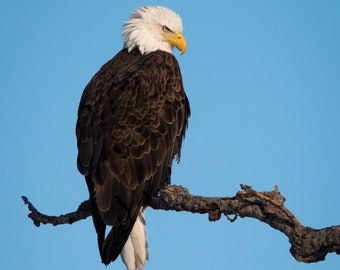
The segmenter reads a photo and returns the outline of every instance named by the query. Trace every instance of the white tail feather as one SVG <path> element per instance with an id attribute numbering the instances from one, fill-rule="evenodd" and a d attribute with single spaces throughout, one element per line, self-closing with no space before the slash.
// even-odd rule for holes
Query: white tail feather
<path id="1" fill-rule="evenodd" d="M 143 270 L 146 261 L 149 257 L 148 251 L 148 247 L 146 235 L 146 225 L 143 211 L 142 209 L 137 218 L 133 228 L 126 243 L 125 244 L 120 254 L 123 261 L 126 266 L 127 270 Z"/>

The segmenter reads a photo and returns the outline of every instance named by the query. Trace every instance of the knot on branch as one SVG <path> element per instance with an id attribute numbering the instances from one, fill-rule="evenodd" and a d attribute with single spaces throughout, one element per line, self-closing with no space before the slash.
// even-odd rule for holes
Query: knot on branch
<path id="1" fill-rule="evenodd" d="M 239 196 L 243 195 L 244 196 L 246 195 L 258 197 L 263 199 L 269 201 L 275 202 L 275 204 L 281 204 L 283 207 L 285 200 L 285 199 L 281 194 L 279 190 L 278 186 L 275 185 L 274 190 L 272 191 L 256 192 L 258 191 L 253 190 L 251 186 L 247 185 L 241 184 L 241 189 L 244 190 L 239 192 L 235 195 L 238 196 L 239 194 Z"/>
<path id="2" fill-rule="evenodd" d="M 277 186 L 276 185 L 273 191 L 258 192 L 253 190 L 251 186 L 241 185 L 242 191 L 238 192 L 234 198 L 239 200 L 245 203 L 249 202 L 248 203 L 251 209 L 247 214 L 248 217 L 251 212 L 251 216 L 269 224 L 270 226 L 283 232 L 285 231 L 285 227 L 282 225 L 287 225 L 291 226 L 292 233 L 290 230 L 289 235 L 294 232 L 295 228 L 300 228 L 301 226 L 299 222 L 295 217 L 289 210 L 284 207 L 285 198 L 281 194 Z"/>

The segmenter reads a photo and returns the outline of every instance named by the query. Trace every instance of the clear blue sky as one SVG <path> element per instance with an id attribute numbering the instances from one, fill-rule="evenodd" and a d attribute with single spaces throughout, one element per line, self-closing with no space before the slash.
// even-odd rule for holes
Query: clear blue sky
<path id="1" fill-rule="evenodd" d="M 189 48 L 183 57 L 175 52 L 182 70 L 185 87 L 191 103 L 192 115 L 183 149 L 181 164 L 173 169 L 173 183 L 185 185 L 192 193 L 210 196 L 233 196 L 239 189 L 239 183 L 251 185 L 259 191 L 272 190 L 276 184 L 286 198 L 286 205 L 304 225 L 316 228 L 340 224 L 340 9 L 339 1 L 160 1 L 2 1 L 0 11 L 1 47 L 0 76 L 0 118 L 1 122 L 0 161 L 1 178 L 0 269 L 106 269 L 100 262 L 92 221 L 88 219 L 72 225 L 34 227 L 27 217 L 28 211 L 20 199 L 20 195 L 27 195 L 39 210 L 54 216 L 75 210 L 80 202 L 88 198 L 86 185 L 76 166 L 77 149 L 74 129 L 79 99 L 86 84 L 100 67 L 122 48 L 121 30 L 123 24 L 134 8 L 144 5 L 164 5 L 178 12 L 182 17 Z M 329 254 L 324 262 L 309 265 L 296 262 L 289 252 L 290 245 L 286 237 L 258 220 L 241 219 L 231 224 L 224 219 L 210 224 L 206 215 L 157 211 L 148 208 L 146 213 L 150 255 L 146 270 L 159 269 L 309 269 L 340 269 L 340 256 Z M 119 258 L 109 269 L 124 269 Z"/>

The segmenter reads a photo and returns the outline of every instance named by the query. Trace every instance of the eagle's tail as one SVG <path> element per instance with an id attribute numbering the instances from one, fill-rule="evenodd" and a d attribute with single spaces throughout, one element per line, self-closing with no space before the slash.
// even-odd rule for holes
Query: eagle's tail
<path id="1" fill-rule="evenodd" d="M 143 270 L 146 260 L 148 260 L 148 248 L 146 236 L 146 226 L 144 217 L 143 210 L 140 210 L 135 222 L 127 224 L 127 226 L 121 226 L 112 228 L 108 235 L 107 235 L 100 248 L 101 252 L 102 262 L 107 265 L 114 260 L 121 254 L 122 259 L 126 266 L 128 270 Z"/>
<path id="2" fill-rule="evenodd" d="M 138 216 L 131 232 L 121 252 L 121 257 L 126 266 L 128 270 L 137 270 L 135 269 L 143 270 L 146 261 L 149 257 L 148 250 L 148 246 L 146 234 L 146 225 L 143 211 L 142 209 Z"/>

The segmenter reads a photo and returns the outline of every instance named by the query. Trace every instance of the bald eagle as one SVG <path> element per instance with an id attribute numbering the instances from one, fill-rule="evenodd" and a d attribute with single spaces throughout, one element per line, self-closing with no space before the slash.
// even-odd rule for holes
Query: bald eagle
<path id="1" fill-rule="evenodd" d="M 172 52 L 174 47 L 178 48 L 183 55 L 186 49 L 186 41 L 182 33 L 182 22 L 180 16 L 167 8 L 158 6 L 150 6 L 136 9 L 126 23 L 123 30 L 124 48 L 108 62 L 102 66 L 87 85 L 82 95 L 79 107 L 76 129 L 78 152 L 77 164 L 79 170 L 85 177 L 92 206 L 92 216 L 98 239 L 99 250 L 102 261 L 106 265 L 115 260 L 120 253 L 128 269 L 144 269 L 145 262 L 148 258 L 148 253 L 143 210 L 150 198 L 156 195 L 163 186 L 170 183 L 170 178 L 172 163 L 175 158 L 179 161 L 182 142 L 187 126 L 190 113 L 189 103 L 183 87 L 182 77 L 178 63 Z M 110 226 L 112 230 L 106 235 L 106 226 Z"/>

